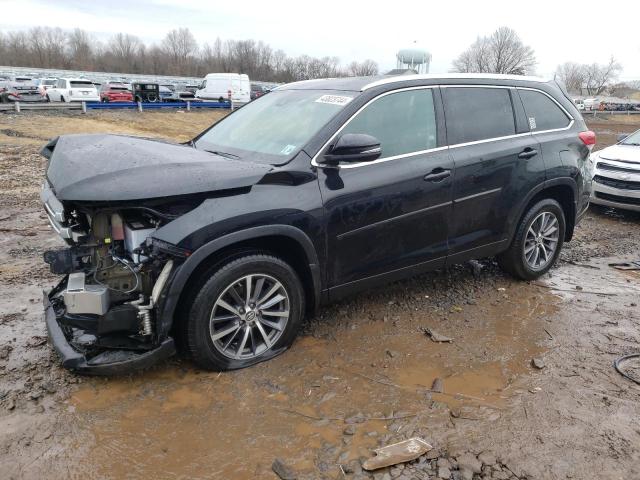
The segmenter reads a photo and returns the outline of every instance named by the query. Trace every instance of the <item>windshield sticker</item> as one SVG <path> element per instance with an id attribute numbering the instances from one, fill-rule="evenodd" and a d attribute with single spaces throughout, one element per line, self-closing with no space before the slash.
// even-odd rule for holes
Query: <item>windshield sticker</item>
<path id="1" fill-rule="evenodd" d="M 535 130 L 536 128 L 536 121 L 535 117 L 529 117 L 529 125 L 531 130 Z"/>
<path id="2" fill-rule="evenodd" d="M 294 145 L 289 145 L 291 144 L 287 145 L 281 150 L 281 152 L 283 155 L 287 155 L 291 153 L 295 150 L 296 146 Z"/>
<path id="3" fill-rule="evenodd" d="M 349 103 L 353 99 L 347 96 L 331 95 L 323 95 L 314 102 L 321 103 L 337 105 L 343 106 Z"/>

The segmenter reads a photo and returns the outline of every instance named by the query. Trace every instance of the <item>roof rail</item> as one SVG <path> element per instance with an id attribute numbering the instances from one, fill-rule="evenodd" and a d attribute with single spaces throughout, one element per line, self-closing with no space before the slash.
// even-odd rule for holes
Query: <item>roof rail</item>
<path id="1" fill-rule="evenodd" d="M 413 80 L 466 79 L 510 80 L 516 80 L 545 83 L 550 80 L 539 77 L 531 76 L 496 74 L 474 73 L 448 73 L 446 74 L 428 74 L 406 75 L 400 75 L 378 80 L 363 86 L 361 91 L 382 85 L 393 83 L 404 82 Z"/>

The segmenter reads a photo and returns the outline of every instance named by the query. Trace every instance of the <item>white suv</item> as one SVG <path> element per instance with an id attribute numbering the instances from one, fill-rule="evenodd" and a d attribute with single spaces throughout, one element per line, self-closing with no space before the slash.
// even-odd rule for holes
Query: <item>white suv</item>
<path id="1" fill-rule="evenodd" d="M 591 154 L 591 161 L 595 164 L 595 169 L 592 186 L 591 203 L 628 210 L 640 211 L 640 130 L 628 135 L 619 135 L 617 144 Z"/>
<path id="2" fill-rule="evenodd" d="M 90 80 L 74 78 L 60 78 L 55 86 L 50 88 L 46 91 L 47 99 L 52 102 L 66 102 L 79 101 L 96 102 L 100 101 L 98 92 L 95 86 Z"/>

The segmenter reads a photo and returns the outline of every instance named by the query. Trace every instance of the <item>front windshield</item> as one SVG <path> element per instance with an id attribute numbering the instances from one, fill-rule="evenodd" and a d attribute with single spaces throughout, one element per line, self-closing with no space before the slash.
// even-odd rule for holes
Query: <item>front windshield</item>
<path id="1" fill-rule="evenodd" d="M 320 129 L 352 100 L 357 92 L 303 90 L 276 90 L 253 101 L 221 121 L 195 141 L 196 148 L 209 151 L 225 153 L 241 158 L 249 156 L 251 160 L 275 164 L 281 164 L 294 156 Z"/>
<path id="2" fill-rule="evenodd" d="M 640 130 L 637 131 L 631 134 L 622 141 L 619 143 L 625 145 L 629 145 L 640 146 Z"/>

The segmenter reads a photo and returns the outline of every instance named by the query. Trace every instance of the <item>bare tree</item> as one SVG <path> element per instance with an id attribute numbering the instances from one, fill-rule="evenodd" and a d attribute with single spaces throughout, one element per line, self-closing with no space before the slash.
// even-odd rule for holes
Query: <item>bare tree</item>
<path id="1" fill-rule="evenodd" d="M 162 42 L 161 47 L 167 56 L 169 61 L 168 71 L 174 74 L 178 74 L 182 71 L 186 71 L 193 62 L 193 56 L 197 53 L 198 47 L 197 43 L 193 35 L 188 28 L 180 28 L 169 31 Z"/>
<path id="2" fill-rule="evenodd" d="M 139 38 L 130 34 L 118 33 L 113 36 L 109 42 L 107 49 L 107 55 L 112 58 L 112 68 L 117 71 L 125 72 L 138 73 L 136 68 L 140 60 L 140 54 L 143 45 Z"/>
<path id="3" fill-rule="evenodd" d="M 598 95 L 604 92 L 610 84 L 616 80 L 622 70 L 622 66 L 611 56 L 607 64 L 600 64 L 594 63 L 589 65 L 585 65 L 585 85 L 588 95 Z"/>
<path id="4" fill-rule="evenodd" d="M 579 94 L 582 93 L 582 88 L 585 83 L 586 77 L 586 66 L 572 62 L 567 62 L 558 66 L 556 72 L 556 77 L 565 84 L 566 88 L 570 92 Z"/>
<path id="5" fill-rule="evenodd" d="M 490 36 L 480 37 L 452 63 L 454 71 L 464 73 L 491 73 L 525 75 L 533 72 L 536 64 L 534 51 L 531 47 L 524 45 L 515 31 L 507 27 L 501 27 Z"/>
<path id="6" fill-rule="evenodd" d="M 67 36 L 67 43 L 69 54 L 69 62 L 72 68 L 80 70 L 89 70 L 94 67 L 93 62 L 94 53 L 92 45 L 96 44 L 95 40 L 85 31 L 77 28 Z"/>
<path id="7" fill-rule="evenodd" d="M 27 32 L 19 31 L 4 33 L 0 32 L 0 65 L 27 66 L 45 68 L 71 68 L 85 70 L 92 69 L 132 74 L 145 73 L 162 75 L 201 76 L 213 72 L 228 72 L 247 73 L 250 78 L 266 81 L 286 82 L 316 78 L 355 75 L 374 75 L 379 71 L 375 61 L 352 62 L 348 67 L 341 67 L 339 58 L 329 56 L 318 58 L 305 55 L 290 57 L 281 50 L 274 50 L 264 42 L 252 40 L 222 40 L 218 38 L 211 44 L 204 44 L 200 49 L 189 29 L 183 28 L 171 30 L 159 45 L 147 45 L 134 35 L 122 33 L 114 34 L 106 44 L 98 43 L 91 35 L 80 29 L 65 33 L 61 28 L 35 27 Z"/>
<path id="8" fill-rule="evenodd" d="M 378 64 L 374 61 L 370 59 L 367 59 L 360 63 L 356 61 L 351 62 L 348 66 L 348 71 L 351 76 L 368 76 L 377 75 L 379 71 Z"/>

